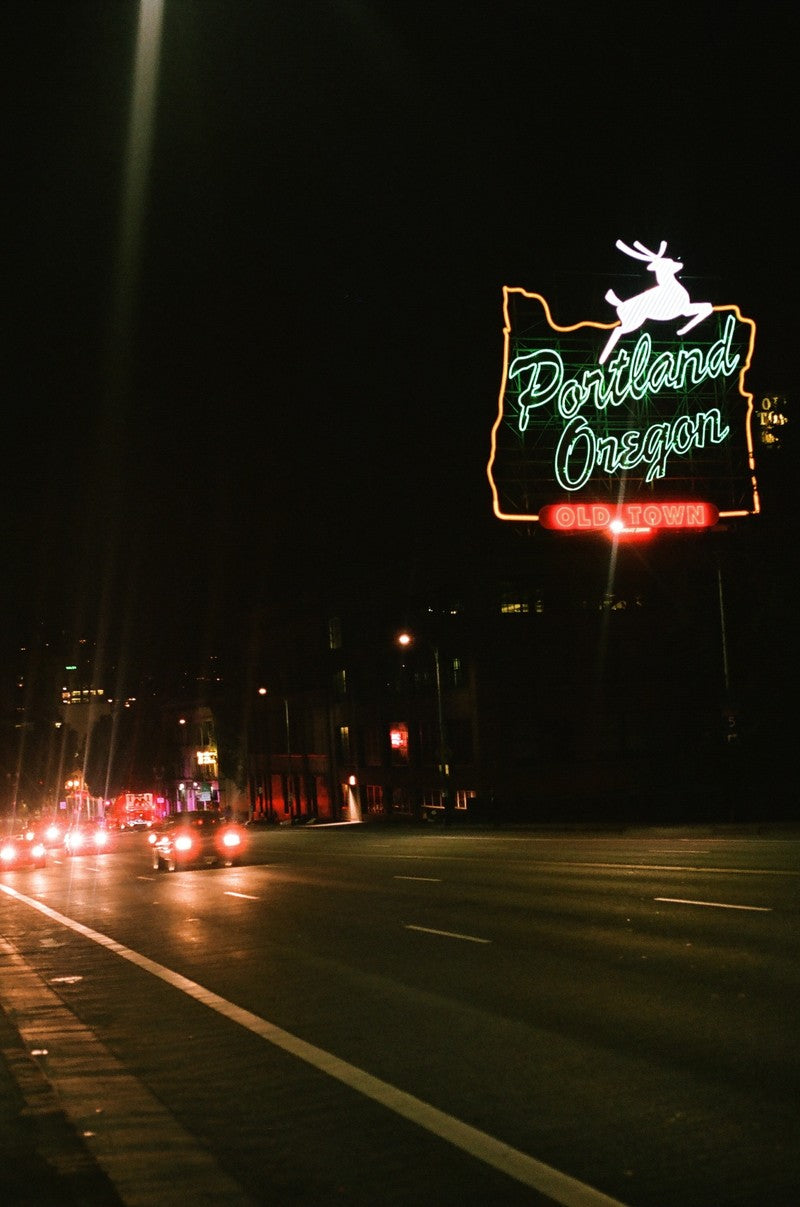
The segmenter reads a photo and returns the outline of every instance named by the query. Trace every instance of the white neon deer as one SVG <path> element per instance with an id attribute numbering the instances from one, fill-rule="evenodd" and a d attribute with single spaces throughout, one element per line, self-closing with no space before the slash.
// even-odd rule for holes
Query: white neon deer
<path id="1" fill-rule="evenodd" d="M 637 295 L 621 301 L 613 290 L 606 292 L 605 299 L 615 307 L 620 323 L 612 330 L 598 363 L 603 364 L 621 337 L 641 327 L 647 320 L 666 321 L 682 316 L 691 316 L 689 322 L 676 332 L 681 336 L 713 312 L 713 304 L 706 302 L 691 302 L 688 291 L 675 277 L 683 268 L 683 264 L 664 255 L 668 243 L 662 241 L 657 254 L 636 240 L 632 249 L 619 239 L 615 246 L 630 257 L 646 262 L 648 271 L 655 273 L 657 284 Z"/>

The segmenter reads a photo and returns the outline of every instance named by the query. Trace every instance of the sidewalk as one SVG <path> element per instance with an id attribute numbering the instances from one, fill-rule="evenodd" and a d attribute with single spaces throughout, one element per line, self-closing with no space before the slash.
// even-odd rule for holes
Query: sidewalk
<path id="1" fill-rule="evenodd" d="M 55 1092 L 35 1060 L 27 1051 L 12 1021 L 0 1006 L 0 1202 L 5 1207 L 122 1207 L 122 1202 L 105 1174 L 96 1164 L 59 1105 Z"/>

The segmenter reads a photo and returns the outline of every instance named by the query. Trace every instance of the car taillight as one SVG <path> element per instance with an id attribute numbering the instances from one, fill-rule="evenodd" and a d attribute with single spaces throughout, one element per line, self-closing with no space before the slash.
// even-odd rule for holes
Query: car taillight
<path id="1" fill-rule="evenodd" d="M 175 840 L 174 846 L 176 850 L 187 851 L 191 849 L 192 845 L 192 838 L 187 835 L 179 835 Z"/>
<path id="2" fill-rule="evenodd" d="M 222 840 L 223 845 L 229 848 L 238 846 L 241 842 L 241 837 L 237 831 L 233 830 L 228 830 L 223 833 Z"/>

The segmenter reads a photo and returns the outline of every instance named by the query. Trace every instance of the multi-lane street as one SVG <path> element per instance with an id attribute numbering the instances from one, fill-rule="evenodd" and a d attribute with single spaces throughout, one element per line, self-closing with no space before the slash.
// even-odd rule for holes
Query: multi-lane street
<path id="1" fill-rule="evenodd" d="M 214 1203 L 456 1205 L 556 1203 L 594 1207 L 615 1202 L 640 1207 L 795 1207 L 800 1200 L 800 1048 L 796 1034 L 800 983 L 800 842 L 788 838 L 634 832 L 613 835 L 417 831 L 309 827 L 256 834 L 245 866 L 156 873 L 144 835 L 124 836 L 113 853 L 71 859 L 55 851 L 47 865 L 0 876 L 0 999 L 126 1203 Z"/>

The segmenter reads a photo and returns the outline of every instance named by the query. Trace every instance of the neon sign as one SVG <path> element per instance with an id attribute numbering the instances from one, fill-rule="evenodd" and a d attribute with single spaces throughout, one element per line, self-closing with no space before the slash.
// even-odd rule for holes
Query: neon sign
<path id="1" fill-rule="evenodd" d="M 391 724 L 390 731 L 390 743 L 393 763 L 404 762 L 408 761 L 409 747 L 409 741 L 408 728 L 406 724 L 402 722 Z"/>
<path id="2" fill-rule="evenodd" d="M 613 329 L 598 362 L 603 364 L 621 336 L 639 328 L 648 320 L 665 321 L 683 316 L 688 316 L 691 320 L 677 331 L 677 335 L 683 335 L 712 313 L 713 307 L 709 302 L 692 303 L 685 287 L 677 281 L 677 273 L 683 269 L 683 263 L 664 256 L 667 244 L 662 240 L 658 253 L 654 253 L 636 240 L 632 249 L 618 239 L 615 246 L 630 257 L 647 263 L 647 269 L 655 274 L 657 285 L 622 302 L 611 289 L 606 294 L 606 299 L 616 307 L 620 325 Z"/>
<path id="3" fill-rule="evenodd" d="M 754 345 L 755 324 L 735 306 L 693 301 L 676 276 L 684 265 L 666 256 L 663 241 L 656 253 L 637 242 L 632 248 L 618 240 L 617 248 L 645 264 L 656 277 L 656 285 L 624 301 L 611 289 L 604 296 L 618 313 L 617 323 L 587 320 L 567 327 L 555 323 L 543 296 L 520 289 L 504 288 L 504 361 L 497 419 L 493 425 L 488 473 L 496 516 L 505 520 L 536 520 L 556 530 L 589 531 L 615 523 L 621 531 L 708 527 L 719 516 L 742 516 L 759 512 L 751 427 L 754 400 L 744 387 Z M 575 517 L 608 515 L 608 523 L 552 522 L 559 508 L 572 507 Z M 650 506 L 649 520 L 641 519 L 642 509 Z M 640 508 L 640 519 L 625 510 Z"/>
<path id="4" fill-rule="evenodd" d="M 641 532 L 664 528 L 706 528 L 716 524 L 718 517 L 717 509 L 706 502 L 673 502 L 666 503 L 623 503 L 615 507 L 604 504 L 574 504 L 570 502 L 545 506 L 540 510 L 539 519 L 543 527 L 561 531 L 582 531 L 610 529 L 615 532 Z"/>

